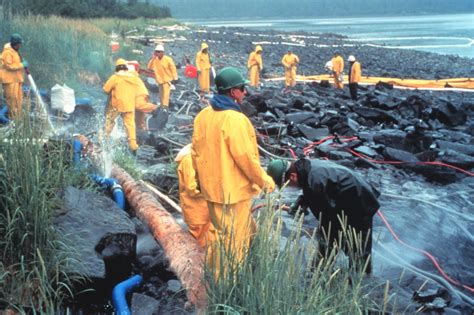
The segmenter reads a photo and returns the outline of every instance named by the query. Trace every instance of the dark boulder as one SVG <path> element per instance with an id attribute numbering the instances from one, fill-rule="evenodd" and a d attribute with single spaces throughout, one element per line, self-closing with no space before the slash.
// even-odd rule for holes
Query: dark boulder
<path id="1" fill-rule="evenodd" d="M 449 102 L 445 102 L 433 108 L 433 113 L 432 118 L 436 118 L 441 122 L 450 126 L 457 126 L 465 124 L 467 119 L 467 115 L 464 110 L 458 108 Z"/>
<path id="2" fill-rule="evenodd" d="M 380 109 L 364 107 L 354 107 L 353 110 L 360 116 L 366 119 L 372 120 L 372 121 L 380 123 L 387 122 L 398 123 L 398 119 L 393 115 L 386 111 L 380 110 Z"/>

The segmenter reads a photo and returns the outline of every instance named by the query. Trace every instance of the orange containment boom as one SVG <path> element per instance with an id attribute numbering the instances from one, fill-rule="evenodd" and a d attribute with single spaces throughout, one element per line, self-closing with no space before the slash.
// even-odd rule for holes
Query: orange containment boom
<path id="1" fill-rule="evenodd" d="M 473 92 L 474 90 L 474 78 L 453 78 L 437 80 L 406 79 L 386 77 L 376 77 L 362 76 L 359 85 L 374 85 L 380 82 L 390 84 L 396 88 L 441 90 L 459 90 Z M 333 76 L 328 74 L 323 75 L 297 76 L 295 80 L 302 82 L 318 82 L 325 80 L 333 83 Z M 281 78 L 266 79 L 269 81 L 274 81 L 285 80 L 282 76 Z M 344 75 L 344 83 L 348 84 L 348 76 Z"/>

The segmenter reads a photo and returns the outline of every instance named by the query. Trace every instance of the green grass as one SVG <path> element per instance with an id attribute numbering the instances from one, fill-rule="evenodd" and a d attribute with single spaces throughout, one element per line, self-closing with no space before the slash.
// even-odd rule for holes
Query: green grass
<path id="1" fill-rule="evenodd" d="M 15 128 L 0 134 L 0 195 L 0 306 L 7 306 L 21 312 L 31 310 L 50 314 L 57 310 L 63 298 L 71 294 L 72 282 L 82 279 L 80 275 L 73 276 L 64 274 L 63 269 L 75 259 L 72 249 L 60 242 L 53 226 L 54 212 L 61 207 L 58 194 L 62 188 L 68 185 L 82 186 L 87 185 L 87 181 L 81 178 L 71 164 L 71 152 L 67 150 L 65 142 L 45 142 L 28 119 L 15 122 Z"/>
<path id="2" fill-rule="evenodd" d="M 248 257 L 242 263 L 237 264 L 231 252 L 220 247 L 227 254 L 221 259 L 220 266 L 227 266 L 227 272 L 220 270 L 221 277 L 214 281 L 210 270 L 206 269 L 209 302 L 207 312 L 213 314 L 365 314 L 370 310 L 382 310 L 368 296 L 369 288 L 363 282 L 365 274 L 352 267 L 339 267 L 335 250 L 322 259 L 317 259 L 317 240 L 314 233 L 310 234 L 302 228 L 303 217 L 296 217 L 291 235 L 285 241 L 282 235 L 283 223 L 280 210 L 274 211 L 274 207 L 277 202 L 275 198 L 267 198 L 265 208 L 260 209 L 257 221 L 258 230 L 254 238 Z M 349 241 L 349 246 L 359 246 L 360 242 L 347 231 L 345 236 Z M 228 266 L 239 266 L 232 270 Z M 300 239 L 305 236 L 306 242 Z"/>

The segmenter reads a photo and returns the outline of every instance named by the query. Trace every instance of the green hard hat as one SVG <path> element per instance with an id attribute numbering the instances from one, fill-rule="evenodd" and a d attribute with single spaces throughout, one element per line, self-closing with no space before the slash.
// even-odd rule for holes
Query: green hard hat
<path id="1" fill-rule="evenodd" d="M 17 44 L 21 44 L 23 41 L 22 36 L 16 33 L 14 34 L 12 34 L 10 40 L 10 44 L 13 45 Z"/>
<path id="2" fill-rule="evenodd" d="M 284 160 L 278 159 L 277 159 L 270 162 L 267 168 L 267 172 L 269 176 L 271 176 L 274 181 L 278 186 L 282 185 L 284 180 L 284 176 L 287 170 L 288 164 L 288 162 Z"/>
<path id="3" fill-rule="evenodd" d="M 227 67 L 218 72 L 215 78 L 215 85 L 218 90 L 226 90 L 247 84 L 250 82 L 245 79 L 239 70 L 235 68 L 231 67 Z"/>

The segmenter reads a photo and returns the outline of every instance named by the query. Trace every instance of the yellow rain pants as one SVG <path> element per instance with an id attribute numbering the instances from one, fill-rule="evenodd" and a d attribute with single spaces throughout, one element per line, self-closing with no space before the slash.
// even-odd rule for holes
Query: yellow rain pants
<path id="1" fill-rule="evenodd" d="M 227 276 L 228 272 L 234 273 L 239 264 L 246 258 L 250 245 L 251 240 L 256 230 L 256 225 L 254 220 L 251 215 L 251 200 L 245 200 L 234 204 L 226 205 L 218 203 L 208 202 L 209 213 L 212 224 L 211 224 L 207 233 L 207 242 L 206 263 L 210 269 L 214 271 L 214 277 L 216 280 L 221 276 Z"/>
<path id="2" fill-rule="evenodd" d="M 23 97 L 22 86 L 22 82 L 18 82 L 16 83 L 2 84 L 3 88 L 4 95 L 8 108 L 8 114 L 9 118 L 13 120 L 21 117 L 22 111 L 22 103 Z"/>
<path id="3" fill-rule="evenodd" d="M 115 126 L 115 122 L 118 116 L 121 115 L 124 124 L 127 132 L 128 138 L 128 143 L 131 151 L 135 151 L 138 149 L 138 145 L 136 141 L 135 118 L 135 111 L 127 112 L 120 112 L 112 106 L 108 106 L 107 109 L 106 114 L 105 131 L 107 136 L 109 136 Z"/>

